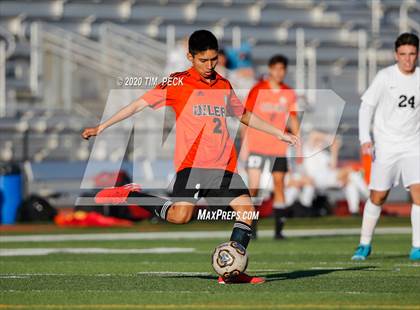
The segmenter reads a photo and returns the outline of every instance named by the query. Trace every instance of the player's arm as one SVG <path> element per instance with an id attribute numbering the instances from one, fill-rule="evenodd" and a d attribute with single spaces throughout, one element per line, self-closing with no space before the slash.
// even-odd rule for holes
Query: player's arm
<path id="1" fill-rule="evenodd" d="M 363 95 L 362 98 L 362 102 L 359 109 L 359 140 L 361 145 L 362 153 L 372 155 L 373 145 L 370 133 L 370 128 L 375 109 L 383 90 L 384 80 L 385 79 L 383 71 L 380 71 L 376 76 L 369 87 Z"/>
<path id="2" fill-rule="evenodd" d="M 299 131 L 300 125 L 298 117 L 296 112 L 295 111 L 291 111 L 290 116 L 288 121 L 289 125 L 288 126 L 290 130 L 291 133 L 296 136 L 300 139 Z M 296 148 L 296 163 L 298 164 L 302 164 L 303 159 L 302 156 L 302 145 L 298 145 L 300 146 Z"/>
<path id="3" fill-rule="evenodd" d="M 298 136 L 299 134 L 299 121 L 297 116 L 294 112 L 293 114 L 290 114 L 289 121 L 289 127 L 292 134 Z"/>
<path id="4" fill-rule="evenodd" d="M 266 122 L 259 117 L 255 114 L 249 111 L 253 110 L 253 106 L 257 98 L 258 88 L 254 87 L 249 94 L 244 108 L 233 90 L 231 94 L 229 108 L 231 112 L 229 114 L 236 116 L 242 123 L 248 126 L 275 136 L 279 139 L 289 144 L 293 145 L 297 145 L 299 139 L 294 135 L 285 133 L 274 126 Z"/>
<path id="5" fill-rule="evenodd" d="M 248 126 L 275 136 L 279 139 L 289 144 L 294 145 L 298 145 L 299 141 L 298 137 L 293 134 L 289 134 L 284 132 L 272 125 L 266 122 L 259 117 L 253 113 L 245 109 L 245 113 L 240 117 L 240 121 L 244 124 Z"/>
<path id="6" fill-rule="evenodd" d="M 364 154 L 371 155 L 373 146 L 370 133 L 370 127 L 374 113 L 374 107 L 370 105 L 363 101 L 359 109 L 359 138 L 361 146 L 362 152 Z"/>
<path id="7" fill-rule="evenodd" d="M 117 123 L 125 119 L 142 110 L 149 105 L 144 99 L 138 98 L 120 110 L 107 120 L 100 124 L 95 127 L 89 128 L 84 129 L 81 135 L 84 139 L 88 139 L 93 136 L 99 135 L 102 131 L 116 123 Z"/>

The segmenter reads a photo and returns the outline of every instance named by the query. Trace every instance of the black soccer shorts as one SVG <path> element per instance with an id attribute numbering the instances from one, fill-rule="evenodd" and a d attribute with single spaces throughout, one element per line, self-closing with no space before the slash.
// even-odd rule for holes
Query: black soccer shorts
<path id="1" fill-rule="evenodd" d="M 251 153 L 248 157 L 247 164 L 247 168 L 250 169 L 257 169 L 262 170 L 267 159 L 269 161 L 270 169 L 270 171 L 275 172 L 287 172 L 288 170 L 288 162 L 286 157 L 278 157 L 263 155 L 264 154 Z"/>
<path id="2" fill-rule="evenodd" d="M 249 195 L 249 190 L 239 174 L 220 169 L 186 168 L 177 173 L 171 197 L 173 202 L 189 202 L 194 204 L 201 198 L 205 198 L 207 202 L 210 206 L 228 206 L 232 200 L 242 195 Z"/>

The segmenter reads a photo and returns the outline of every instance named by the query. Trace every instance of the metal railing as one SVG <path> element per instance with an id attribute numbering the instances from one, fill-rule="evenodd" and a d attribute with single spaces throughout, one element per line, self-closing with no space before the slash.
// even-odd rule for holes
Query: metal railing
<path id="1" fill-rule="evenodd" d="M 378 70 L 378 67 L 380 64 L 391 63 L 393 59 L 393 55 L 391 50 L 385 49 L 381 49 L 375 40 L 369 44 L 369 37 L 367 31 L 362 29 L 358 31 L 358 68 L 357 89 L 359 94 L 361 94 L 366 90 L 368 85 L 375 77 Z"/>
<path id="2" fill-rule="evenodd" d="M 16 47 L 14 36 L 6 29 L 0 26 L 0 117 L 6 117 L 6 62 L 7 58 L 11 56 L 14 52 Z"/>
<path id="3" fill-rule="evenodd" d="M 6 46 L 4 42 L 0 40 L 0 118 L 6 116 Z"/>
<path id="4" fill-rule="evenodd" d="M 305 32 L 303 28 L 298 28 L 296 31 L 296 56 L 295 83 L 297 91 L 304 92 L 298 95 L 305 95 L 310 105 L 316 101 L 317 77 L 317 55 L 315 46 L 307 46 L 305 40 Z"/>
<path id="5" fill-rule="evenodd" d="M 82 71 L 89 72 L 91 79 L 104 86 L 114 86 L 116 77 L 131 75 L 139 76 L 144 75 L 156 75 L 156 68 L 134 56 L 66 30 L 45 23 L 33 22 L 31 26 L 31 55 L 30 86 L 33 94 L 45 100 L 58 101 L 68 110 L 72 108 L 73 102 L 79 103 L 74 98 L 73 87 L 83 85 L 82 77 L 77 75 Z M 46 83 L 49 77 L 51 83 Z M 49 90 L 49 94 L 44 93 Z"/>
<path id="6" fill-rule="evenodd" d="M 370 2 L 371 8 L 371 31 L 374 37 L 375 37 L 379 36 L 380 32 L 381 24 L 381 20 L 383 16 L 383 12 L 382 7 L 381 0 L 373 0 Z"/>
<path id="7" fill-rule="evenodd" d="M 112 23 L 105 23 L 100 26 L 100 43 L 106 48 L 111 48 L 120 51 L 130 57 L 134 57 L 146 69 L 155 76 L 161 76 L 163 73 L 164 66 L 166 62 L 167 52 L 167 47 L 166 45 L 143 34 Z"/>
<path id="8" fill-rule="evenodd" d="M 399 29 L 400 33 L 406 32 L 414 30 L 418 33 L 420 33 L 420 23 L 409 16 L 409 10 L 413 8 L 414 8 L 419 11 L 420 11 L 420 4 L 415 1 L 417 0 L 406 0 L 401 4 L 400 8 L 399 17 Z"/>

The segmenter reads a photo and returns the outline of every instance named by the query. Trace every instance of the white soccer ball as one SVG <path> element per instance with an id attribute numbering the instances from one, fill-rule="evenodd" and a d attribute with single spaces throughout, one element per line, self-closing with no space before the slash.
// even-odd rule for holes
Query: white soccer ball
<path id="1" fill-rule="evenodd" d="M 246 270 L 248 263 L 248 256 L 245 248 L 240 244 L 234 241 L 230 241 L 221 244 L 215 248 L 212 257 L 212 265 L 216 273 L 226 279 L 229 278 L 234 277 Z"/>

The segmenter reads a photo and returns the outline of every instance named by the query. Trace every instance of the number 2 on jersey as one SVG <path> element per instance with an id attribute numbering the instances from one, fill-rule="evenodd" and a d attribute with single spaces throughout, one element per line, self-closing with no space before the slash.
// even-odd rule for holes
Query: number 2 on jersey
<path id="1" fill-rule="evenodd" d="M 215 123 L 215 127 L 214 128 L 213 133 L 221 134 L 222 132 L 221 127 L 222 123 L 220 119 L 218 118 L 213 118 L 213 122 Z"/>
<path id="2" fill-rule="evenodd" d="M 399 97 L 400 101 L 398 105 L 398 107 L 407 107 L 407 105 L 410 105 L 413 110 L 415 107 L 415 96 L 413 96 L 407 100 L 407 96 L 403 95 L 402 95 Z"/>

